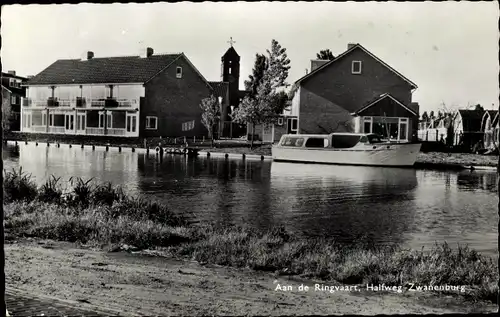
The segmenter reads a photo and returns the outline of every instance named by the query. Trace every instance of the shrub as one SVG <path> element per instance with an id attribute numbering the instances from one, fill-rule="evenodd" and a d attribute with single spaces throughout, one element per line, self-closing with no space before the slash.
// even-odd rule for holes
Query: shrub
<path id="1" fill-rule="evenodd" d="M 52 175 L 46 183 L 40 187 L 38 195 L 38 199 L 43 202 L 48 202 L 59 203 L 61 202 L 62 194 L 62 189 L 59 183 L 60 179 L 60 177 L 56 178 L 56 177 Z"/>
<path id="2" fill-rule="evenodd" d="M 35 183 L 32 178 L 32 175 L 23 172 L 21 166 L 17 172 L 14 168 L 11 172 L 4 171 L 4 185 L 3 183 L 4 197 L 5 201 L 9 202 L 14 201 L 20 201 L 25 200 L 29 201 L 34 199 L 37 195 L 37 187 Z"/>
<path id="3" fill-rule="evenodd" d="M 93 178 L 89 179 L 90 180 L 85 181 L 80 177 L 76 178 L 72 177 L 68 180 L 71 183 L 72 189 L 68 196 L 68 202 L 75 205 L 79 205 L 85 207 L 89 205 L 93 190 L 94 190 L 94 186 L 92 183 Z"/>
<path id="4" fill-rule="evenodd" d="M 92 193 L 91 197 L 92 203 L 98 205 L 103 204 L 111 207 L 113 203 L 123 198 L 124 196 L 123 192 L 120 187 L 114 189 L 110 181 L 101 185 L 95 186 Z"/>

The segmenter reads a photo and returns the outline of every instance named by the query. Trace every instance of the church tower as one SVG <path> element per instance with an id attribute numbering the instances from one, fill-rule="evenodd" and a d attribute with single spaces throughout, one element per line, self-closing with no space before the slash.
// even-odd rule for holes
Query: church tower
<path id="1" fill-rule="evenodd" d="M 234 41 L 232 39 L 228 42 L 231 46 L 222 57 L 221 60 L 222 73 L 221 76 L 223 82 L 229 83 L 229 101 L 231 106 L 237 107 L 239 103 L 239 88 L 240 66 L 240 57 L 235 50 L 233 46 Z"/>

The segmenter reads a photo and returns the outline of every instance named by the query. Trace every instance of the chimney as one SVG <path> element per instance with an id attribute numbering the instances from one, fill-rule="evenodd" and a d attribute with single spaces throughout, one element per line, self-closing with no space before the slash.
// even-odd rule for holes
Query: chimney
<path id="1" fill-rule="evenodd" d="M 87 60 L 91 60 L 94 56 L 94 52 L 90 51 L 88 51 L 87 54 Z"/>
<path id="2" fill-rule="evenodd" d="M 312 72 L 323 65 L 329 62 L 329 60 L 311 60 L 311 72 Z"/>
<path id="3" fill-rule="evenodd" d="M 147 47 L 146 54 L 147 57 L 151 57 L 152 56 L 154 52 L 153 48 L 149 47 Z"/>
<path id="4" fill-rule="evenodd" d="M 349 50 L 353 47 L 357 45 L 356 43 L 348 43 L 347 48 L 347 50 Z"/>
<path id="5" fill-rule="evenodd" d="M 16 71 L 12 70 L 10 70 L 9 69 L 8 74 L 15 76 L 16 76 Z"/>

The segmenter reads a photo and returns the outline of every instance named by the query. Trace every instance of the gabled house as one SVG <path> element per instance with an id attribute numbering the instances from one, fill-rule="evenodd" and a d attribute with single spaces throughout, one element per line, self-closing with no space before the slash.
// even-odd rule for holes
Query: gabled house
<path id="1" fill-rule="evenodd" d="M 482 118 L 481 123 L 481 132 L 483 132 L 483 143 L 484 147 L 488 149 L 497 147 L 499 140 L 499 114 L 498 110 L 486 110 Z"/>
<path id="2" fill-rule="evenodd" d="M 16 75 L 16 71 L 8 71 L 7 73 L 1 72 L 2 98 L 8 100 L 4 101 L 10 103 L 11 117 L 9 118 L 10 124 L 9 131 L 20 131 L 20 125 L 21 109 L 20 111 L 22 100 L 25 96 L 26 90 L 23 85 L 27 82 L 27 78 Z"/>
<path id="3" fill-rule="evenodd" d="M 417 135 L 419 112 L 418 103 L 412 102 L 412 93 L 417 89 L 417 85 L 370 52 L 360 44 L 348 44 L 346 51 L 330 61 L 316 60 L 311 60 L 311 71 L 295 82 L 296 91 L 292 103 L 291 109 L 284 115 L 283 119 L 274 126 L 273 139 L 278 141 L 282 133 L 306 133 L 310 134 L 340 132 L 354 132 L 377 133 L 394 141 L 400 142 L 417 141 Z"/>
<path id="4" fill-rule="evenodd" d="M 479 108 L 474 110 L 458 110 L 455 115 L 453 120 L 454 138 L 454 145 L 462 147 L 467 150 L 471 149 L 473 146 L 479 142 L 482 142 L 484 133 L 481 130 L 481 125 L 483 117 L 485 112 Z"/>
<path id="5" fill-rule="evenodd" d="M 221 112 L 227 112 L 229 102 L 227 85 L 219 82 L 208 82 L 183 53 L 155 55 L 152 48 L 148 48 L 142 56 L 108 57 L 94 57 L 94 52 L 88 52 L 85 59 L 74 59 L 58 60 L 27 82 L 27 94 L 22 107 L 22 132 L 80 135 L 99 135 L 129 137 L 147 137 L 206 136 L 208 131 L 201 122 L 200 101 L 214 93 L 221 105 Z"/>

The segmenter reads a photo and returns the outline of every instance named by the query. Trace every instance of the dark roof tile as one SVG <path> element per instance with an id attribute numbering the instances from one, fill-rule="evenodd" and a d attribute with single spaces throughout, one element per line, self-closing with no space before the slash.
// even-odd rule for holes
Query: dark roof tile
<path id="1" fill-rule="evenodd" d="M 27 82 L 28 85 L 86 84 L 101 83 L 142 83 L 147 81 L 173 62 L 182 54 L 166 54 L 164 55 L 156 55 L 146 58 L 142 58 L 138 56 L 116 57 L 93 58 L 90 60 L 70 59 L 66 60 L 58 60 Z"/>

